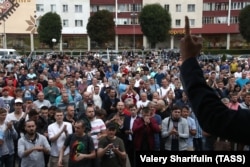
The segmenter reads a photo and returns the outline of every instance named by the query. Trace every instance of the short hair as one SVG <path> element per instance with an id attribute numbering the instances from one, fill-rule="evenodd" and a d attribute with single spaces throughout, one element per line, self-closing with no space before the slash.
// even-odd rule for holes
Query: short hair
<path id="1" fill-rule="evenodd" d="M 42 110 L 46 110 L 50 108 L 47 106 L 43 106 L 39 109 Z"/>
<path id="2" fill-rule="evenodd" d="M 152 101 L 150 101 L 147 105 L 147 107 L 152 106 L 150 105 L 155 105 L 156 103 Z"/>
<path id="3" fill-rule="evenodd" d="M 35 126 L 36 125 L 36 121 L 35 121 L 31 119 L 27 119 L 29 120 L 25 121 L 24 126 L 25 127 L 28 122 L 34 122 Z"/>
<path id="4" fill-rule="evenodd" d="M 58 107 L 55 111 L 55 113 L 64 113 L 63 110 L 62 110 L 59 108 Z"/>
<path id="5" fill-rule="evenodd" d="M 127 106 L 132 105 L 130 104 L 134 104 L 134 102 L 133 98 L 126 98 L 124 101 L 124 105 Z M 125 97 L 125 94 L 124 95 Z"/>
<path id="6" fill-rule="evenodd" d="M 67 111 L 69 107 L 74 107 L 75 110 L 75 106 L 71 104 L 68 104 L 65 109 Z"/>
<path id="7" fill-rule="evenodd" d="M 181 107 L 181 110 L 186 109 L 189 111 L 190 110 L 188 106 L 186 105 L 185 105 Z"/>
<path id="8" fill-rule="evenodd" d="M 143 107 L 142 109 L 142 113 L 150 113 L 151 112 L 149 108 L 150 107 Z"/>
<path id="9" fill-rule="evenodd" d="M 49 111 L 50 110 L 56 111 L 57 109 L 57 107 L 56 106 L 53 106 L 49 107 Z"/>
<path id="10" fill-rule="evenodd" d="M 75 122 L 76 123 L 80 123 L 81 124 L 83 129 L 87 126 L 86 125 L 84 121 L 80 119 Z"/>
<path id="11" fill-rule="evenodd" d="M 229 103 L 231 101 L 226 97 L 224 98 L 223 99 L 222 97 L 221 102 L 225 103 Z"/>
<path id="12" fill-rule="evenodd" d="M 133 107 L 137 108 L 137 104 L 136 106 L 133 102 L 133 104 L 129 105 L 129 109 L 133 108 Z"/>
<path id="13" fill-rule="evenodd" d="M 0 114 L 5 113 L 7 113 L 7 110 L 4 108 L 0 108 Z"/>
<path id="14" fill-rule="evenodd" d="M 172 106 L 171 111 L 178 110 L 180 110 L 180 112 L 182 108 L 181 107 L 177 105 L 173 105 L 173 108 Z"/>
<path id="15" fill-rule="evenodd" d="M 38 111 L 35 109 L 31 109 L 28 114 L 29 118 L 33 116 L 39 115 Z"/>
<path id="16" fill-rule="evenodd" d="M 106 116 L 107 114 L 106 110 L 104 109 L 96 108 L 95 113 L 96 116 L 102 116 L 102 115 Z"/>

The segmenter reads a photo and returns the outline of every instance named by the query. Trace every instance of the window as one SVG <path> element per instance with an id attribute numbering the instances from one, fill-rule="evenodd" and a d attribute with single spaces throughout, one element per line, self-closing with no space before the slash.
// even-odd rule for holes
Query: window
<path id="1" fill-rule="evenodd" d="M 63 5 L 63 12 L 68 12 L 68 5 Z"/>
<path id="2" fill-rule="evenodd" d="M 195 25 L 195 19 L 189 19 L 190 26 L 194 27 Z"/>
<path id="3" fill-rule="evenodd" d="M 177 4 L 176 7 L 176 12 L 181 12 L 181 4 Z"/>
<path id="4" fill-rule="evenodd" d="M 91 8 L 91 12 L 95 12 L 99 11 L 99 6 L 92 6 Z"/>
<path id="5" fill-rule="evenodd" d="M 195 4 L 188 4 L 188 8 L 187 11 L 190 12 L 195 12 Z"/>
<path id="6" fill-rule="evenodd" d="M 83 25 L 83 21 L 81 20 L 75 20 L 75 27 L 82 27 Z"/>
<path id="7" fill-rule="evenodd" d="M 130 11 L 129 8 L 130 10 L 129 5 L 130 4 L 119 4 L 118 9 L 122 12 L 126 12 Z"/>
<path id="8" fill-rule="evenodd" d="M 51 12 L 56 12 L 56 5 L 55 4 L 51 4 Z"/>
<path id="9" fill-rule="evenodd" d="M 230 23 L 233 24 L 238 24 L 239 23 L 238 16 L 234 16 L 230 18 Z"/>
<path id="10" fill-rule="evenodd" d="M 75 13 L 82 13 L 82 5 L 75 5 Z"/>
<path id="11" fill-rule="evenodd" d="M 176 27 L 180 27 L 181 25 L 181 21 L 182 20 L 179 19 L 175 20 L 175 23 Z"/>
<path id="12" fill-rule="evenodd" d="M 63 20 L 63 27 L 69 27 L 69 21 L 67 20 Z"/>
<path id="13" fill-rule="evenodd" d="M 213 19 L 214 21 L 214 17 L 204 17 L 203 20 L 203 24 L 213 24 L 214 23 Z"/>
<path id="14" fill-rule="evenodd" d="M 168 11 L 169 11 L 169 4 L 165 4 L 164 7 L 165 10 Z"/>
<path id="15" fill-rule="evenodd" d="M 36 11 L 39 12 L 44 12 L 44 5 L 42 4 L 36 4 Z"/>

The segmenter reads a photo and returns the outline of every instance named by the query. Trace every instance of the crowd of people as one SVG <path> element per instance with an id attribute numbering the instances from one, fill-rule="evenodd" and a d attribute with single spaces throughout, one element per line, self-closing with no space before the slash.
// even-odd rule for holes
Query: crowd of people
<path id="1" fill-rule="evenodd" d="M 143 57 L 125 54 L 113 62 L 104 62 L 90 52 L 82 58 L 56 57 L 34 60 L 29 66 L 25 60 L 21 62 L 8 61 L 0 65 L 0 167 L 5 166 L 13 167 L 17 164 L 23 167 L 42 166 L 65 166 L 73 167 L 81 165 L 91 167 L 122 166 L 126 165 L 135 166 L 135 151 L 192 151 L 215 150 L 215 144 L 218 140 L 230 143 L 230 150 L 244 150 L 249 148 L 246 144 L 223 139 L 208 133 L 201 128 L 186 94 L 183 89 L 180 74 L 180 65 L 177 58 L 168 58 L 166 62 L 153 53 L 149 53 Z M 250 108 L 250 70 L 247 61 L 237 61 L 236 57 L 232 62 L 199 62 L 208 86 L 212 88 L 222 102 L 229 108 L 235 110 L 239 108 Z M 164 53 L 168 57 L 168 53 Z"/>

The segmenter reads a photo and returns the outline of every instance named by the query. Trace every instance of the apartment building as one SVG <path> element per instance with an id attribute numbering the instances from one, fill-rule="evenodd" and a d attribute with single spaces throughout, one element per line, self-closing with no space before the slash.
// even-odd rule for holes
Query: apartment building
<path id="1" fill-rule="evenodd" d="M 47 12 L 57 12 L 61 17 L 63 26 L 61 42 L 54 47 L 59 50 L 69 50 L 76 49 L 83 50 L 98 49 L 98 45 L 89 39 L 86 28 L 89 17 L 99 10 L 106 9 L 113 13 L 114 17 L 116 36 L 114 40 L 106 45 L 116 50 L 129 49 L 135 49 L 150 48 L 146 38 L 141 31 L 138 19 L 140 13 L 144 5 L 148 4 L 157 3 L 161 4 L 171 14 L 172 20 L 172 28 L 169 32 L 171 38 L 165 42 L 157 44 L 156 48 L 178 48 L 180 39 L 184 33 L 184 16 L 188 15 L 190 19 L 191 33 L 204 37 L 204 47 L 209 48 L 242 48 L 249 47 L 240 34 L 238 28 L 238 16 L 241 9 L 250 4 L 250 0 L 174 0 L 109 0 L 76 0 L 72 1 L 68 0 L 17 0 L 13 2 L 9 0 L 4 0 L 0 5 L 6 5 L 6 1 L 13 8 L 9 14 L 2 10 L 2 16 L 0 20 L 0 34 L 2 34 L 2 40 L 0 40 L 0 46 L 4 47 L 13 48 L 24 51 L 45 49 L 49 47 L 39 42 L 38 36 L 36 30 L 39 23 L 39 19 Z"/>

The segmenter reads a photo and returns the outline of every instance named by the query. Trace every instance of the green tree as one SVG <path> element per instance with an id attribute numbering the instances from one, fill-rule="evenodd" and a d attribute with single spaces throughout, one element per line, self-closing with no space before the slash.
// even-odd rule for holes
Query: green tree
<path id="1" fill-rule="evenodd" d="M 143 33 L 147 38 L 150 43 L 151 43 L 151 47 L 155 47 L 156 43 L 164 41 L 167 39 L 169 34 L 168 33 L 171 28 L 171 17 L 168 11 L 165 10 L 161 5 L 156 3 L 157 4 L 149 4 L 144 6 L 139 16 L 139 19 L 141 27 Z"/>
<path id="2" fill-rule="evenodd" d="M 87 32 L 91 40 L 96 42 L 101 46 L 103 46 L 103 44 L 114 40 L 115 34 L 115 28 L 114 30 L 115 24 L 113 20 L 113 16 L 112 13 L 106 10 L 102 10 L 97 12 L 89 18 L 87 25 Z"/>
<path id="3" fill-rule="evenodd" d="M 250 21 L 250 5 L 247 6 L 240 11 L 239 18 L 239 30 L 244 39 L 248 42 L 250 42 L 250 23 L 249 25 Z"/>
<path id="4" fill-rule="evenodd" d="M 59 15 L 55 13 L 49 12 L 43 16 L 41 17 L 40 22 L 38 28 L 38 34 L 40 42 L 42 42 L 46 44 L 52 49 L 53 49 L 53 45 L 58 43 L 60 40 L 61 35 L 62 27 L 61 19 Z M 56 42 L 52 42 L 53 37 L 55 40 L 56 38 Z"/>

